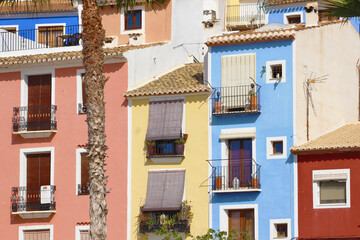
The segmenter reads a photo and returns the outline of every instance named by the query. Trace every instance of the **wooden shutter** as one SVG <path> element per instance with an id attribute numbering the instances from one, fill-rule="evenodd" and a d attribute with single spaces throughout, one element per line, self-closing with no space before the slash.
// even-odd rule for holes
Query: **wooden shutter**
<path id="1" fill-rule="evenodd" d="M 239 210 L 229 210 L 229 231 L 234 230 L 239 234 L 239 238 L 237 239 L 245 240 L 247 235 L 247 237 L 251 240 L 255 239 L 254 238 L 254 210 L 252 209 L 243 209 Z"/>
<path id="2" fill-rule="evenodd" d="M 85 83 L 84 85 L 83 81 L 85 74 L 83 74 L 85 73 L 81 74 L 82 84 L 82 102 L 83 106 L 86 106 L 87 98 L 85 88 Z"/>
<path id="3" fill-rule="evenodd" d="M 81 185 L 83 186 L 87 186 L 89 179 L 89 162 L 88 158 L 87 153 L 82 153 L 81 156 Z"/>
<path id="4" fill-rule="evenodd" d="M 80 240 L 90 240 L 89 234 L 89 230 L 84 230 L 80 231 Z"/>
<path id="5" fill-rule="evenodd" d="M 24 240 L 50 240 L 50 230 L 32 230 L 30 231 L 24 231 Z"/>
<path id="6" fill-rule="evenodd" d="M 46 130 L 50 129 L 51 113 L 51 73 L 46 75 L 40 75 L 28 76 L 28 117 L 27 121 L 28 125 L 28 131 L 41 130 Z"/>
<path id="7" fill-rule="evenodd" d="M 64 32 L 63 27 L 64 26 L 49 26 L 45 27 L 40 27 L 38 28 L 39 36 L 39 43 L 40 43 L 49 47 L 62 47 L 62 39 L 58 36 L 62 36 Z"/>

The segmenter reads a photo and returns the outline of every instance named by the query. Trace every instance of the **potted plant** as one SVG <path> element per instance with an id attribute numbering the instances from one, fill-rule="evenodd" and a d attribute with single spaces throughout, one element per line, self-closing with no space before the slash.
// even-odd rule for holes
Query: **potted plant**
<path id="1" fill-rule="evenodd" d="M 146 140 L 145 143 L 146 147 L 147 145 L 147 150 L 148 156 L 151 156 L 156 155 L 156 146 L 155 148 L 156 144 L 155 141 L 150 140 Z"/>
<path id="2" fill-rule="evenodd" d="M 215 102 L 215 113 L 220 113 L 221 111 L 222 101 L 221 103 L 220 96 L 220 92 L 217 92 L 217 98 Z"/>
<path id="3" fill-rule="evenodd" d="M 183 135 L 184 136 L 179 139 L 174 141 L 175 143 L 175 155 L 183 155 L 184 153 L 184 144 L 186 143 L 188 135 L 187 134 L 183 134 Z"/>
<path id="4" fill-rule="evenodd" d="M 257 96 L 254 90 L 253 89 L 249 91 L 250 99 L 250 110 L 254 111 L 257 110 Z"/>
<path id="5" fill-rule="evenodd" d="M 257 174 L 254 174 L 252 177 L 252 188 L 258 188 L 259 180 L 257 177 Z"/>

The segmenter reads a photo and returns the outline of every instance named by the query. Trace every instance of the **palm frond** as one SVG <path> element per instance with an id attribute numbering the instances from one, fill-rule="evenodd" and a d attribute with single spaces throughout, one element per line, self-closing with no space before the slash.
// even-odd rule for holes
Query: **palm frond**
<path id="1" fill-rule="evenodd" d="M 323 10 L 326 15 L 330 16 L 345 17 L 343 18 L 359 17 L 360 15 L 360 0 L 322 0 L 321 2 L 323 6 Z"/>
<path id="2" fill-rule="evenodd" d="M 117 10 L 118 9 L 124 9 L 126 11 L 130 9 L 133 9 L 133 7 L 140 3 L 145 3 L 151 6 L 154 4 L 157 4 L 164 3 L 164 0 L 117 0 L 116 3 Z"/>

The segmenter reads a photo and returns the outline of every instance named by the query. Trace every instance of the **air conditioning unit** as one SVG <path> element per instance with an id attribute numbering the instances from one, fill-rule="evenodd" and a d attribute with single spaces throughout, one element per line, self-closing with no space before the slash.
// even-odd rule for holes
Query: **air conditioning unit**
<path id="1" fill-rule="evenodd" d="M 127 35 L 129 35 L 129 45 L 139 45 L 144 43 L 145 42 L 144 35 L 141 33 L 132 33 Z"/>

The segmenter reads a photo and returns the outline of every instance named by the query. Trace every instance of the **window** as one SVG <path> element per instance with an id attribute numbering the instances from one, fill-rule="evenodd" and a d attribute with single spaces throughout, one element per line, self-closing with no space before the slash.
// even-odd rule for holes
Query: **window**
<path id="1" fill-rule="evenodd" d="M 286 81 L 286 67 L 285 60 L 282 60 L 278 61 L 267 61 L 266 64 L 266 83 L 287 82 Z"/>
<path id="2" fill-rule="evenodd" d="M 291 238 L 291 224 L 290 226 L 291 220 L 289 219 L 270 219 L 270 234 L 271 240 L 279 239 L 290 240 Z"/>
<path id="3" fill-rule="evenodd" d="M 63 39 L 60 38 L 60 36 L 64 35 L 64 26 L 38 26 L 38 42 L 49 47 L 62 47 L 63 43 Z"/>
<path id="4" fill-rule="evenodd" d="M 340 17 L 331 16 L 327 16 L 324 12 L 324 10 L 318 10 L 319 20 L 319 22 L 327 21 L 331 21 L 340 19 Z"/>
<path id="5" fill-rule="evenodd" d="M 313 194 L 314 208 L 333 208 L 350 207 L 350 169 L 338 169 L 336 170 L 313 170 Z"/>
<path id="6" fill-rule="evenodd" d="M 283 20 L 284 24 L 298 24 L 304 22 L 303 19 L 303 12 L 299 11 L 300 12 L 295 12 L 285 13 L 283 16 Z"/>
<path id="7" fill-rule="evenodd" d="M 141 18 L 142 14 L 142 10 L 131 10 L 133 11 L 128 11 L 126 15 L 125 16 L 125 30 L 141 29 L 142 23 Z"/>
<path id="8" fill-rule="evenodd" d="M 76 233 L 75 240 L 90 240 L 89 232 L 90 228 L 91 227 L 82 225 L 80 226 L 76 226 Z"/>
<path id="9" fill-rule="evenodd" d="M 87 154 L 87 151 L 84 149 L 76 149 L 76 163 L 77 173 L 76 179 L 77 179 L 76 183 L 77 191 L 77 195 L 88 195 L 89 193 L 88 187 L 89 179 L 89 162 Z"/>
<path id="10" fill-rule="evenodd" d="M 235 230 L 239 235 L 240 239 L 248 239 L 253 240 L 254 238 L 254 209 L 243 209 L 239 210 L 229 210 L 229 227 L 228 231 L 230 234 L 231 230 Z"/>
<path id="11" fill-rule="evenodd" d="M 85 114 L 87 109 L 86 106 L 87 98 L 85 90 L 85 86 L 83 83 L 83 79 L 85 75 L 85 70 L 83 69 L 81 69 L 77 71 L 77 113 L 80 114 Z"/>
<path id="12" fill-rule="evenodd" d="M 147 147 L 147 151 L 148 157 L 163 156 L 180 156 L 184 155 L 184 144 L 187 139 L 187 134 L 182 134 L 183 128 L 183 110 L 184 100 L 180 99 L 175 100 L 150 101 L 149 114 L 149 119 L 145 143 Z"/>
<path id="13" fill-rule="evenodd" d="M 287 154 L 286 153 L 287 149 L 287 145 L 286 138 L 285 136 L 281 137 L 268 137 L 267 140 L 267 158 L 269 159 L 282 158 L 286 158 Z"/>
<path id="14" fill-rule="evenodd" d="M 7 31 L 8 32 L 16 34 L 17 30 L 17 28 L 15 27 L 0 27 L 2 29 Z"/>
<path id="15" fill-rule="evenodd" d="M 19 227 L 19 240 L 53 240 L 53 226 L 51 225 L 41 225 L 39 226 L 35 225 L 33 226 L 23 226 Z"/>

